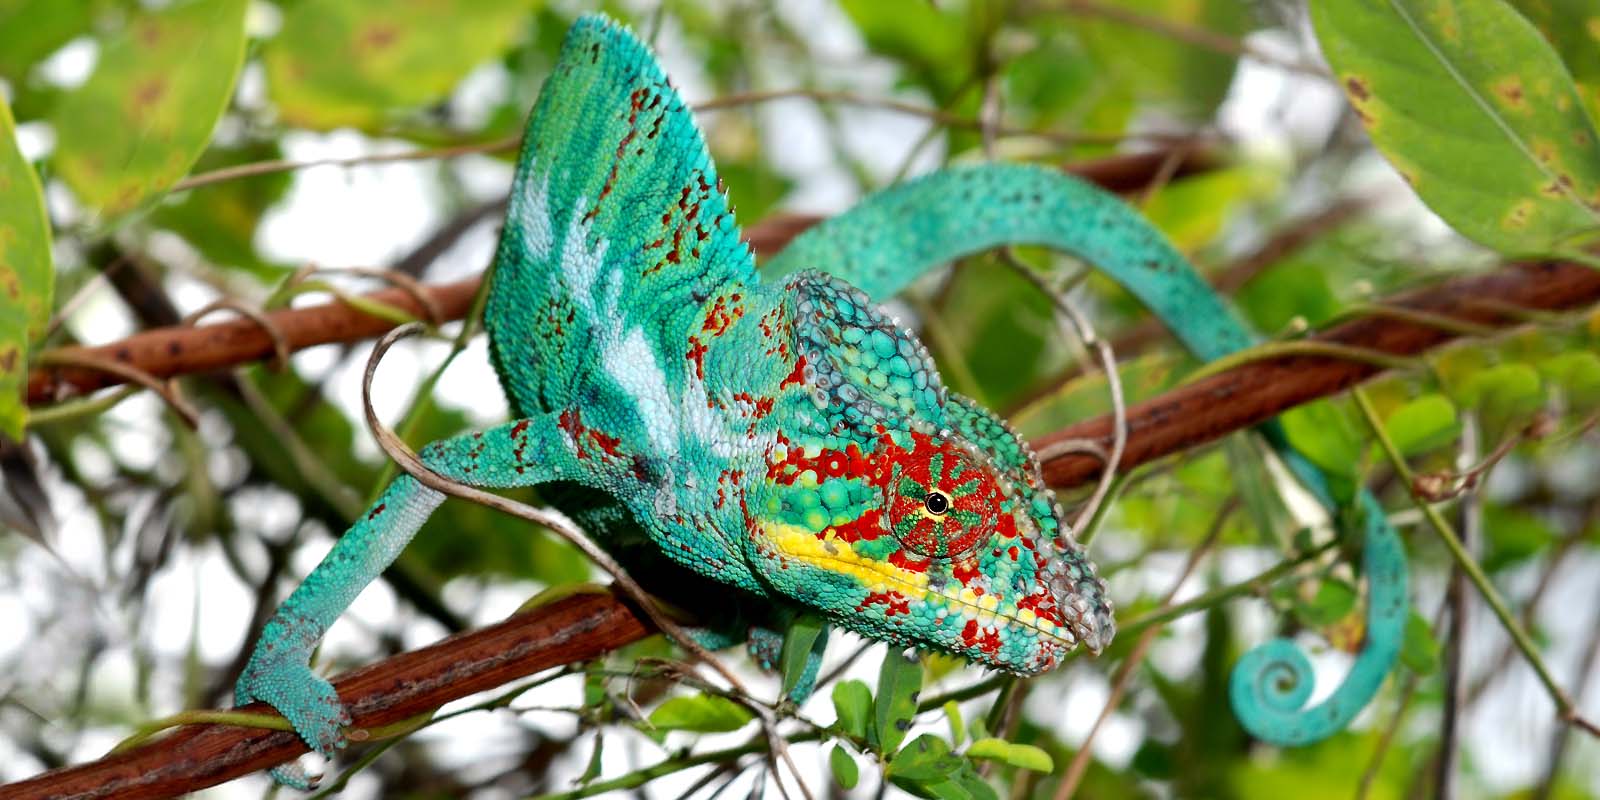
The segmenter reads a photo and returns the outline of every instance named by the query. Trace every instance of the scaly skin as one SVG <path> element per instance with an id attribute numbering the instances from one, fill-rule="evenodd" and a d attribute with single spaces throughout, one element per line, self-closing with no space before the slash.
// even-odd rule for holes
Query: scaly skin
<path id="1" fill-rule="evenodd" d="M 1119 283 L 1152 310 L 1196 357 L 1212 361 L 1246 348 L 1258 341 L 1175 249 L 1117 198 L 1075 178 L 1025 165 L 994 164 L 937 172 L 874 194 L 846 213 L 806 231 L 762 270 L 766 277 L 784 276 L 817 263 L 875 297 L 890 297 L 930 267 L 1002 244 L 1045 245 L 1077 256 Z M 1314 684 L 1309 662 L 1291 640 L 1277 638 L 1245 654 L 1230 677 L 1230 700 L 1242 725 L 1256 737 L 1285 747 L 1317 742 L 1343 729 L 1377 692 L 1398 655 L 1408 611 L 1408 572 L 1403 547 L 1372 494 L 1360 492 L 1352 516 L 1336 503 L 1320 471 L 1289 446 L 1280 426 L 1272 421 L 1258 428 L 1298 479 L 1337 520 L 1347 516 L 1364 546 L 1363 568 L 1369 580 L 1366 644 L 1344 681 L 1322 703 L 1304 709 Z"/>
<path id="2" fill-rule="evenodd" d="M 953 171 L 891 190 L 801 239 L 773 265 L 778 280 L 759 281 L 691 116 L 643 46 L 622 28 L 591 16 L 575 24 L 529 121 L 485 311 L 493 362 L 519 419 L 488 431 L 434 443 L 421 453 L 428 467 L 465 484 L 498 487 L 544 484 L 544 494 L 585 525 L 648 585 L 693 594 L 750 617 L 759 650 L 771 659 L 771 633 L 802 606 L 869 638 L 955 653 L 971 661 L 1025 675 L 1048 670 L 1079 642 L 1097 653 L 1115 632 L 1110 602 L 1026 446 L 1000 419 L 944 387 L 921 342 L 881 313 L 858 287 L 883 297 L 940 260 L 1002 242 L 1039 242 L 1083 254 L 1135 291 L 1205 358 L 1240 348 L 1251 338 L 1173 250 L 1133 212 L 1097 190 L 1043 171 L 999 166 Z M 357 593 L 394 560 L 442 497 L 403 476 L 344 536 L 270 621 L 235 691 L 238 704 L 263 699 L 283 713 L 312 748 L 327 756 L 341 746 L 348 718 L 329 684 L 306 666 L 315 644 Z M 1269 731 L 1308 730 L 1317 739 L 1349 715 L 1313 719 L 1269 697 L 1288 722 L 1268 721 Z M 1374 553 L 1398 559 L 1398 614 L 1404 615 L 1404 562 L 1369 531 L 1367 554 L 1377 600 Z M 1373 612 L 1371 654 L 1388 635 L 1388 617 Z M 1388 666 L 1379 653 L 1366 673 L 1374 690 Z M 277 771 L 278 779 L 305 787 L 303 774 Z M 1372 692 L 1345 697 L 1357 710 Z"/>

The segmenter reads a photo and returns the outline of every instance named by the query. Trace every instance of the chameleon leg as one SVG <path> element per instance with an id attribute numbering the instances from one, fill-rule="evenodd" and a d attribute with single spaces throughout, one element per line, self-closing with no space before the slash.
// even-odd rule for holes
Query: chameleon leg
<path id="1" fill-rule="evenodd" d="M 262 700 L 279 711 L 313 750 L 329 757 L 346 743 L 341 728 L 352 720 L 329 682 L 311 671 L 308 660 L 324 633 L 364 588 L 397 558 L 444 496 L 404 474 L 391 483 L 375 504 L 336 542 L 332 550 L 269 619 L 235 688 L 236 706 Z M 487 431 L 434 442 L 419 452 L 424 465 L 449 478 L 482 487 L 506 487 L 535 484 L 560 478 L 581 479 L 581 469 L 570 453 L 554 413 L 513 422 Z M 303 789 L 312 784 L 297 767 L 272 771 L 280 782 Z"/>

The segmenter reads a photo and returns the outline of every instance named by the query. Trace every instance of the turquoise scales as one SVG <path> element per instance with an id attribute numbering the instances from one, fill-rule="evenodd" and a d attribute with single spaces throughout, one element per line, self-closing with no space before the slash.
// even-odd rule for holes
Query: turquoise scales
<path id="1" fill-rule="evenodd" d="M 1252 338 L 1171 247 L 1122 203 L 1087 185 L 1035 168 L 995 165 L 943 172 L 889 190 L 796 241 L 759 281 L 692 118 L 644 47 L 622 28 L 591 16 L 575 24 L 528 124 L 485 316 L 494 362 L 518 419 L 495 429 L 432 443 L 420 454 L 429 468 L 463 483 L 492 487 L 534 485 L 588 528 L 647 584 L 742 609 L 761 640 L 802 608 L 875 639 L 955 653 L 978 663 L 1024 674 L 1048 670 L 1079 642 L 1098 653 L 1114 633 L 1111 606 L 1026 445 L 997 417 L 944 387 L 924 347 L 872 304 L 939 262 L 1003 242 L 1041 243 L 1080 255 L 1135 292 L 1203 359 L 1247 347 Z M 237 703 L 263 699 L 281 711 L 313 748 L 327 755 L 342 745 L 347 716 L 329 684 L 306 666 L 317 641 L 358 592 L 397 556 L 442 497 L 402 476 L 347 533 L 269 622 L 236 689 Z M 1372 581 L 1368 646 L 1345 682 L 1325 704 L 1302 710 L 1311 681 L 1304 659 L 1291 644 L 1276 641 L 1247 655 L 1233 679 L 1234 702 L 1247 728 L 1282 744 L 1317 740 L 1342 727 L 1377 689 L 1394 658 L 1406 607 L 1404 554 L 1375 505 L 1366 497 L 1366 570 Z M 1264 432 L 1315 494 L 1332 506 L 1319 475 L 1269 425 Z"/>

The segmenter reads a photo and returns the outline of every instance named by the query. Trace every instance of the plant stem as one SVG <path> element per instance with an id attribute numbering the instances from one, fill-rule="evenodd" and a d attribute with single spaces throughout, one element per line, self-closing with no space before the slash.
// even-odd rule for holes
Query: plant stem
<path id="1" fill-rule="evenodd" d="M 1563 721 L 1576 723 L 1590 731 L 1592 726 L 1578 719 L 1572 699 L 1556 681 L 1527 632 L 1513 616 L 1505 602 L 1475 559 L 1468 554 L 1451 525 L 1417 490 L 1412 472 L 1386 431 L 1370 401 L 1362 390 L 1353 388 L 1352 393 L 1357 405 L 1417 507 L 1433 528 L 1453 558 L 1484 599 L 1544 686 Z"/>

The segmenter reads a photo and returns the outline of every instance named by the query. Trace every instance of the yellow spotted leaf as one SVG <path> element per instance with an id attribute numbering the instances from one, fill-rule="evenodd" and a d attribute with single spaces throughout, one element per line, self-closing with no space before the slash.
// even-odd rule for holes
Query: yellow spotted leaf
<path id="1" fill-rule="evenodd" d="M 50 313 L 54 277 L 51 259 L 51 233 L 38 177 L 18 148 L 13 117 L 8 106 L 0 102 L 0 432 L 15 440 L 20 440 L 27 410 L 23 395 L 27 372 L 27 353 L 30 340 L 42 333 Z"/>
<path id="2" fill-rule="evenodd" d="M 246 0 L 187 0 L 129 18 L 126 25 L 101 42 L 100 56 L 88 81 L 61 101 L 52 117 L 58 140 L 53 165 L 81 200 L 109 217 L 120 214 L 163 192 L 184 176 L 202 153 L 231 95 L 244 57 Z"/>
<path id="3" fill-rule="evenodd" d="M 435 0 L 302 0 L 287 9 L 281 32 L 263 49 L 269 90 L 285 121 L 317 130 L 347 126 L 376 130 L 397 111 L 405 111 L 441 99 L 475 67 L 501 54 L 527 30 L 530 13 L 539 4 L 531 0 L 477 0 L 471 3 L 442 3 Z"/>
<path id="4" fill-rule="evenodd" d="M 1578 90 L 1588 107 L 1591 117 L 1600 125 L 1600 4 L 1592 0 L 1512 0 L 1512 4 L 1540 30 L 1556 49 L 1577 84 Z"/>
<path id="5" fill-rule="evenodd" d="M 1535 27 L 1502 0 L 1343 0 L 1311 3 L 1312 18 L 1322 50 L 1376 146 L 1437 214 L 1466 236 L 1503 253 L 1521 255 L 1560 253 L 1600 230 L 1600 138 L 1561 59 Z"/>

